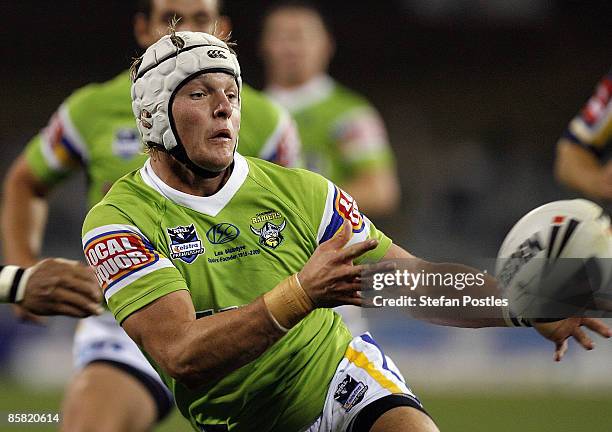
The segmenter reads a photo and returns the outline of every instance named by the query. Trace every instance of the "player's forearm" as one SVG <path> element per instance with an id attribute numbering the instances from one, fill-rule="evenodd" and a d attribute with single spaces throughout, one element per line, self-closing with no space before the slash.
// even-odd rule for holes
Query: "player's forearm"
<path id="1" fill-rule="evenodd" d="M 37 260 L 41 247 L 47 215 L 46 188 L 35 179 L 27 167 L 24 160 L 20 158 L 12 166 L 4 182 L 4 195 L 1 218 L 3 242 L 3 252 L 7 263 L 25 266 L 33 265 Z"/>
<path id="2" fill-rule="evenodd" d="M 177 335 L 178 341 L 173 347 L 174 352 L 167 362 L 166 368 L 173 377 L 189 388 L 196 388 L 221 378 L 261 356 L 264 352 L 285 334 L 273 322 L 261 297 L 252 303 L 239 309 L 220 313 L 186 323 Z"/>
<path id="3" fill-rule="evenodd" d="M 496 279 L 487 274 L 465 265 L 449 263 L 433 263 L 423 262 L 416 271 L 422 271 L 426 274 L 432 275 L 455 276 L 460 283 L 455 283 L 455 286 L 422 284 L 415 288 L 416 293 L 434 299 L 443 297 L 454 302 L 453 306 L 443 307 L 434 307 L 426 306 L 414 308 L 413 315 L 417 318 L 439 325 L 469 328 L 494 327 L 506 327 L 503 316 L 502 297 L 497 284 Z M 464 282 L 470 280 L 469 284 Z"/>
<path id="4" fill-rule="evenodd" d="M 384 260 L 394 260 L 397 264 L 397 271 L 413 275 L 420 279 L 411 279 L 409 285 L 405 280 L 399 281 L 394 285 L 395 290 L 387 291 L 394 296 L 403 295 L 419 298 L 419 302 L 414 307 L 410 307 L 406 310 L 412 317 L 440 325 L 470 328 L 489 327 L 501 327 L 506 326 L 504 319 L 504 309 L 500 306 L 485 306 L 497 299 L 502 300 L 495 278 L 468 266 L 450 263 L 432 263 L 416 257 L 397 245 L 393 244 L 384 256 Z M 428 299 L 447 299 L 455 302 L 452 306 L 445 307 L 441 301 L 442 306 L 426 304 L 422 305 L 420 301 L 421 297 Z M 485 301 L 485 305 L 473 306 L 471 302 L 464 304 L 464 296 L 468 296 L 473 299 L 481 299 Z M 462 284 L 450 286 L 444 283 L 449 277 Z"/>
<path id="5" fill-rule="evenodd" d="M 598 186 L 602 168 L 601 164 L 597 157 L 589 151 L 574 144 L 565 139 L 561 139 L 557 146 L 557 154 L 555 162 L 555 174 L 558 181 L 575 190 L 579 191 L 592 198 L 600 199 L 604 198 Z"/>

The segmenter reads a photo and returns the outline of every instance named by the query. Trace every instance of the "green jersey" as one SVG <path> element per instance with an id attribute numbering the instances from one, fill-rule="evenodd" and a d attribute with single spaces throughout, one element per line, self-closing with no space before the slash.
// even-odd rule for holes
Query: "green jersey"
<path id="1" fill-rule="evenodd" d="M 83 248 L 89 264 L 94 267 L 108 304 L 119 323 L 135 312 L 161 297 L 177 290 L 189 290 L 198 318 L 248 304 L 277 285 L 280 281 L 301 269 L 319 244 L 334 236 L 347 218 L 351 221 L 354 234 L 349 244 L 377 237 L 381 244 L 359 260 L 377 261 L 384 255 L 392 243 L 359 210 L 352 198 L 323 177 L 305 170 L 284 168 L 258 159 L 243 157 L 237 153 L 231 177 L 221 189 L 210 197 L 196 197 L 173 189 L 161 181 L 147 161 L 142 169 L 129 174 L 117 182 L 103 200 L 91 209 L 83 226 Z M 313 422 L 321 412 L 330 380 L 352 337 L 339 316 L 329 309 L 318 309 L 311 313 L 259 358 L 215 382 L 211 382 L 196 391 L 190 391 L 172 378 L 149 358 L 173 393 L 179 409 L 198 431 L 198 425 L 225 424 L 232 431 L 297 431 Z"/>
<path id="2" fill-rule="evenodd" d="M 273 87 L 267 90 L 268 95 L 287 108 L 296 122 L 302 144 L 302 153 L 306 168 L 319 173 L 340 185 L 348 182 L 363 170 L 369 170 L 373 168 L 393 166 L 394 161 L 383 122 L 378 113 L 365 98 L 341 85 L 326 75 L 316 78 L 297 89 L 289 90 Z"/>
<path id="3" fill-rule="evenodd" d="M 88 182 L 88 201 L 90 207 L 102 199 L 113 183 L 123 175 L 142 166 L 146 159 L 131 107 L 129 71 L 126 71 L 106 83 L 88 85 L 77 91 L 66 100 L 52 117 L 45 129 L 29 143 L 26 149 L 26 159 L 34 174 L 44 183 L 52 185 L 80 167 L 86 171 Z M 259 157 L 288 166 L 295 166 L 299 150 L 299 142 L 291 119 L 285 111 L 260 93 L 245 85 L 242 91 L 242 126 L 239 139 L 242 154 Z"/>

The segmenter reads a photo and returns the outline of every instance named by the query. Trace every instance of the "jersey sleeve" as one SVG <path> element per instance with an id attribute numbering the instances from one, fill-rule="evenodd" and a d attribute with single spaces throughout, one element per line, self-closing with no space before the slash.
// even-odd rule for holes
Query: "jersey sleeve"
<path id="1" fill-rule="evenodd" d="M 352 237 L 347 246 L 370 239 L 379 239 L 379 244 L 376 249 L 370 251 L 355 260 L 356 263 L 371 262 L 376 262 L 382 259 L 390 247 L 392 243 L 391 239 L 385 235 L 382 231 L 378 230 L 368 218 L 360 212 L 357 203 L 350 195 L 328 180 L 325 180 L 326 184 L 326 190 L 322 191 L 321 198 L 321 202 L 324 198 L 324 208 L 318 225 L 317 236 L 317 242 L 320 244 L 334 237 L 340 230 L 345 220 L 350 221 L 352 227 L 353 233 Z"/>
<path id="2" fill-rule="evenodd" d="M 563 136 L 571 142 L 587 149 L 599 157 L 602 153 L 606 145 L 612 138 L 612 69 L 598 84 L 593 95 L 589 99 L 581 111 L 570 123 Z"/>
<path id="3" fill-rule="evenodd" d="M 346 113 L 335 123 L 332 131 L 334 140 L 338 143 L 340 153 L 345 165 L 354 173 L 363 170 L 381 167 L 388 167 L 394 165 L 394 160 L 385 126 L 378 112 L 373 107 L 361 105 L 353 108 Z"/>
<path id="4" fill-rule="evenodd" d="M 78 129 L 73 122 L 72 113 L 74 104 L 69 97 L 52 116 L 44 129 L 27 144 L 25 152 L 26 161 L 36 176 L 43 182 L 47 184 L 52 184 L 56 183 L 76 169 L 86 164 L 88 157 L 87 147 Z"/>
<path id="5" fill-rule="evenodd" d="M 265 143 L 258 157 L 285 167 L 299 167 L 302 165 L 301 158 L 301 144 L 295 123 L 288 112 L 283 108 L 276 104 L 274 104 L 275 109 L 279 112 L 277 125 L 274 130 Z"/>
<path id="6" fill-rule="evenodd" d="M 86 260 L 95 271 L 99 283 L 109 308 L 119 323 L 133 313 L 154 301 L 172 292 L 188 288 L 183 277 L 166 256 L 155 248 L 149 238 L 124 214 L 116 207 L 106 204 L 99 204 L 90 211 L 84 223 L 82 243 Z"/>

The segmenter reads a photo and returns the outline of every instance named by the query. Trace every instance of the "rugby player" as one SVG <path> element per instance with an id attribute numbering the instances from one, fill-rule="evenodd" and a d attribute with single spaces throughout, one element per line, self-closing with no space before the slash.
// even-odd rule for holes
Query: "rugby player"
<path id="1" fill-rule="evenodd" d="M 38 260 L 45 222 L 45 211 L 30 211 L 46 206 L 47 196 L 59 182 L 80 170 L 85 171 L 88 182 L 88 203 L 90 207 L 99 201 L 118 178 L 131 171 L 141 167 L 146 159 L 131 110 L 129 71 L 125 71 L 106 83 L 89 85 L 75 92 L 61 105 L 44 130 L 28 144 L 23 154 L 14 162 L 5 182 L 2 228 L 5 240 L 4 252 L 8 262 L 23 266 L 31 266 Z M 170 393 L 137 347 L 116 323 L 110 313 L 81 321 L 75 336 L 74 360 L 77 371 L 67 390 L 62 409 L 62 429 L 68 431 L 94 431 L 135 432 L 148 430 L 174 406 Z M 243 86 L 243 125 L 240 136 L 240 148 L 243 153 L 286 165 L 295 165 L 299 151 L 299 140 L 290 116 L 282 108 L 248 86 Z M 167 32 L 168 20 L 179 17 L 178 29 L 229 32 L 229 20 L 219 12 L 220 5 L 218 0 L 146 0 L 138 2 L 139 10 L 134 21 L 134 34 L 140 46 L 146 48 Z"/>
<path id="2" fill-rule="evenodd" d="M 388 215 L 399 205 L 400 189 L 393 156 L 384 124 L 374 107 L 362 96 L 340 84 L 326 73 L 334 52 L 334 40 L 322 16 L 314 6 L 307 2 L 291 1 L 277 3 L 264 17 L 261 42 L 262 59 L 265 69 L 266 93 L 287 108 L 296 122 L 302 143 L 303 157 L 307 168 L 321 174 L 340 186 L 359 202 L 362 210 L 371 217 Z"/>
<path id="3" fill-rule="evenodd" d="M 414 271 L 466 272 L 466 266 L 428 263 L 417 259 L 392 242 L 359 212 L 356 202 L 333 183 L 310 171 L 284 168 L 264 161 L 241 156 L 236 150 L 241 117 L 241 77 L 237 57 L 223 41 L 204 33 L 176 32 L 153 44 L 133 66 L 132 107 L 150 158 L 143 167 L 118 180 L 103 200 L 90 210 L 83 225 L 83 246 L 86 259 L 94 268 L 108 304 L 117 321 L 146 354 L 174 395 L 179 409 L 197 431 L 434 431 L 438 430 L 395 366 L 369 334 L 353 338 L 331 306 L 363 304 L 360 279 L 363 271 L 379 271 L 390 268 L 386 263 L 365 267 L 364 262 L 408 257 Z M 577 318 L 533 325 L 556 344 L 556 355 L 562 356 L 572 335 L 587 349 L 593 344 L 579 326 L 584 325 L 607 337 L 611 331 L 598 320 Z M 439 324 L 469 327 L 506 326 L 502 308 L 493 308 L 491 318 L 453 316 L 433 318 Z M 497 291 L 495 281 L 488 277 L 481 296 Z"/>
<path id="4" fill-rule="evenodd" d="M 564 134 L 558 141 L 555 168 L 557 178 L 560 182 L 592 199 L 599 201 L 609 209 L 612 202 L 612 164 L 610 160 L 612 147 L 612 69 L 597 85 L 595 91 L 581 111 L 570 122 Z"/>
<path id="5" fill-rule="evenodd" d="M 100 306 L 101 296 L 96 279 L 93 272 L 83 264 L 70 260 L 52 258 L 44 260 L 29 268 L 22 268 L 14 265 L 0 266 L 0 303 L 10 303 L 19 305 L 28 311 L 40 315 L 65 315 L 75 317 L 85 317 L 93 314 L 100 315 L 104 309 Z"/>

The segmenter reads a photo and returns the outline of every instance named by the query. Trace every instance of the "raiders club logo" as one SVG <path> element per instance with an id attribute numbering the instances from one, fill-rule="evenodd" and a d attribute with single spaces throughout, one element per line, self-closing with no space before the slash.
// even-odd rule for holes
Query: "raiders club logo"
<path id="1" fill-rule="evenodd" d="M 267 247 L 271 249 L 276 249 L 281 244 L 284 239 L 282 232 L 286 226 L 286 222 L 284 219 L 280 225 L 271 221 L 282 218 L 282 215 L 276 211 L 269 211 L 267 212 L 261 213 L 252 218 L 250 228 L 253 233 L 259 237 L 259 243 L 263 246 Z M 259 228 L 253 226 L 253 224 L 258 224 L 263 222 L 263 226 Z"/>
<path id="2" fill-rule="evenodd" d="M 191 264 L 199 255 L 204 253 L 205 249 L 201 241 L 193 224 L 186 226 L 179 226 L 172 228 L 166 228 L 171 241 L 170 246 L 169 244 L 172 259 L 180 259 L 186 263 Z"/>

